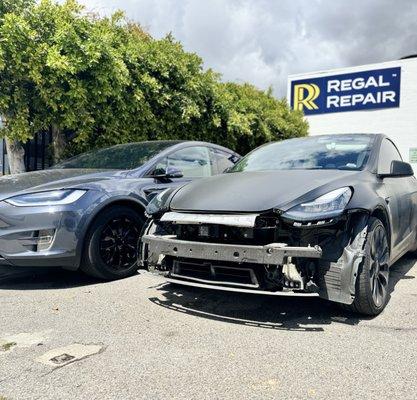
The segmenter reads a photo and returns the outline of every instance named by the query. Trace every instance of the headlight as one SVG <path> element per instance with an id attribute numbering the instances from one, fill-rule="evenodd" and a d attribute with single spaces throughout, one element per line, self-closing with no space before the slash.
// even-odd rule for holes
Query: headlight
<path id="1" fill-rule="evenodd" d="M 164 190 L 155 196 L 150 202 L 146 208 L 146 213 L 151 216 L 157 214 L 157 213 L 166 211 L 168 209 L 170 196 L 172 195 L 172 193 L 177 189 L 175 188 L 169 188 Z"/>
<path id="2" fill-rule="evenodd" d="M 283 216 L 298 221 L 306 221 L 315 220 L 323 218 L 330 218 L 338 216 L 342 213 L 352 197 L 352 190 L 348 187 L 343 187 L 345 188 L 338 189 L 328 193 L 318 198 L 311 202 L 301 204 L 284 213 Z"/>
<path id="3" fill-rule="evenodd" d="M 27 194 L 17 196 L 4 200 L 8 203 L 14 206 L 21 207 L 48 206 L 67 205 L 73 203 L 80 199 L 86 192 L 85 190 L 75 190 L 69 189 L 67 190 L 61 190 L 49 191 Z"/>

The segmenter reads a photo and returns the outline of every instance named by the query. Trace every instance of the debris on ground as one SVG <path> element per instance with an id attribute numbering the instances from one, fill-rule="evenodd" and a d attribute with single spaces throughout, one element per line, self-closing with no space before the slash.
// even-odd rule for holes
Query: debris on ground
<path id="1" fill-rule="evenodd" d="M 104 349 L 104 346 L 100 344 L 88 344 L 88 345 L 76 343 L 71 345 L 54 349 L 51 350 L 36 359 L 36 361 L 49 366 L 56 367 L 61 367 L 69 364 L 86 358 L 99 353 Z"/>

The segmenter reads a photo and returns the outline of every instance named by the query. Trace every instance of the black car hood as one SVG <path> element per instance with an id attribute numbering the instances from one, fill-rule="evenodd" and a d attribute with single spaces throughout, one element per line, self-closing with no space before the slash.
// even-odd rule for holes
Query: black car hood
<path id="1" fill-rule="evenodd" d="M 196 181 L 181 188 L 171 200 L 170 209 L 180 211 L 223 212 L 259 212 L 276 208 L 286 211 L 296 201 L 306 196 L 313 195 L 315 191 L 320 195 L 330 191 L 350 184 L 360 172 L 354 171 L 332 170 L 283 170 L 279 171 L 265 171 L 230 173 Z"/>
<path id="2" fill-rule="evenodd" d="M 0 201 L 20 193 L 42 191 L 69 188 L 76 188 L 88 183 L 100 181 L 117 177 L 127 172 L 115 171 L 109 171 L 86 169 L 51 169 L 48 170 L 25 173 L 17 175 L 9 175 L 0 178 Z"/>

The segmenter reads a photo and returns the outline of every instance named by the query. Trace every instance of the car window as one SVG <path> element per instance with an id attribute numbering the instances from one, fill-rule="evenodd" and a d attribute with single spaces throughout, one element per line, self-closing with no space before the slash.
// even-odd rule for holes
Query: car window
<path id="1" fill-rule="evenodd" d="M 222 173 L 226 171 L 227 169 L 232 167 L 235 163 L 234 161 L 235 157 L 234 155 L 225 151 L 215 148 L 212 149 L 212 153 L 214 160 L 214 161 L 217 166 L 217 171 L 218 173 Z"/>
<path id="2" fill-rule="evenodd" d="M 209 148 L 202 146 L 196 146 L 194 147 L 188 147 L 177 151 L 169 155 L 155 166 L 155 170 L 161 171 L 170 168 L 176 169 L 182 172 L 184 178 L 208 177 L 212 175 L 212 169 Z"/>
<path id="3" fill-rule="evenodd" d="M 130 170 L 140 167 L 148 162 L 152 158 L 164 150 L 174 145 L 179 142 L 173 141 L 145 141 L 136 143 L 122 144 L 106 148 L 94 150 L 76 156 L 53 166 L 52 169 L 101 169 L 124 170 Z"/>
<path id="4" fill-rule="evenodd" d="M 389 174 L 391 171 L 391 167 L 392 161 L 396 160 L 398 161 L 402 161 L 402 158 L 399 152 L 393 143 L 389 139 L 384 139 L 381 145 L 379 156 L 378 167 L 378 174 Z"/>
<path id="5" fill-rule="evenodd" d="M 255 171 L 273 170 L 316 169 L 352 170 L 353 171 L 362 170 L 367 164 L 374 140 L 374 136 L 363 134 L 344 134 L 342 135 L 327 135 L 293 139 L 276 142 L 265 145 L 253 151 L 244 157 L 232 168 L 230 172 Z"/>

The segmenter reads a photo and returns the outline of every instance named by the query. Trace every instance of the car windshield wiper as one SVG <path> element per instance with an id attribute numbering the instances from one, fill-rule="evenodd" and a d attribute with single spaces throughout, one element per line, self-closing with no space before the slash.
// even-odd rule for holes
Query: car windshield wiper
<path id="1" fill-rule="evenodd" d="M 345 170 L 356 171 L 360 169 L 356 167 L 343 166 L 339 166 L 341 167 L 337 167 L 336 169 L 341 170 Z"/>

